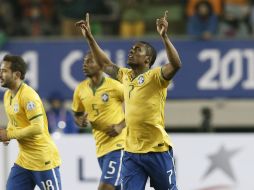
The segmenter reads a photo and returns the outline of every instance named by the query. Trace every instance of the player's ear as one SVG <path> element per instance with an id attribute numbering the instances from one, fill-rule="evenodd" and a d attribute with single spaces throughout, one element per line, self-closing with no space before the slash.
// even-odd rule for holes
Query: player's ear
<path id="1" fill-rule="evenodd" d="M 16 71 L 15 73 L 14 71 L 15 77 L 16 78 L 21 78 L 21 72 L 20 71 Z"/>
<path id="2" fill-rule="evenodd" d="M 145 60 L 145 64 L 146 64 L 150 65 L 151 59 L 151 57 L 150 56 L 146 56 Z"/>

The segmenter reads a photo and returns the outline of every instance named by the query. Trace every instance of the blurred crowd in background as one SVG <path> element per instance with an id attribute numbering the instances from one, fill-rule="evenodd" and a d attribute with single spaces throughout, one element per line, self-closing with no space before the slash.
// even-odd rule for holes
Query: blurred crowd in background
<path id="1" fill-rule="evenodd" d="M 43 0 L 0 0 L 0 38 L 6 37 L 36 37 L 49 36 L 73 37 L 80 36 L 80 31 L 74 27 L 74 23 L 79 20 L 84 18 L 87 11 L 91 14 L 91 24 L 92 30 L 95 35 L 110 36 L 115 36 L 125 38 L 152 35 L 156 35 L 155 23 L 155 19 L 161 17 L 165 10 L 169 10 L 169 32 L 173 35 L 180 35 L 207 40 L 214 38 L 247 38 L 254 35 L 254 0 L 123 0 Z"/>
<path id="2" fill-rule="evenodd" d="M 71 110 L 66 107 L 65 103 L 66 99 L 64 97 L 59 91 L 52 91 L 47 100 L 48 104 L 47 109 L 46 115 L 47 113 L 48 125 L 49 133 L 56 136 L 57 137 L 58 135 L 63 133 L 66 134 L 84 133 L 91 132 L 91 128 L 79 128 L 75 123 L 75 121 Z"/>

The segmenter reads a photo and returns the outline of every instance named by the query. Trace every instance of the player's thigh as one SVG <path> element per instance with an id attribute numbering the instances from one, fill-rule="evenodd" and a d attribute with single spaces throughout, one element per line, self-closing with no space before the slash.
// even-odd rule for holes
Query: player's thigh
<path id="1" fill-rule="evenodd" d="M 156 153 L 149 153 L 150 155 L 150 159 L 149 163 L 146 168 L 147 172 L 149 173 L 151 186 L 155 188 L 157 190 L 166 190 L 168 189 L 173 190 L 177 190 L 176 179 L 175 169 L 173 156 L 173 152 L 171 151 L 166 151 L 168 152 Z"/>
<path id="2" fill-rule="evenodd" d="M 131 153 L 125 152 L 123 157 L 122 166 L 122 186 L 124 190 L 144 190 L 148 176 L 145 172 L 142 166 L 141 167 L 142 164 L 138 162 L 138 159 L 134 158 L 138 156 L 137 154 L 133 154 Z"/>
<path id="3" fill-rule="evenodd" d="M 102 173 L 101 177 L 100 182 L 102 185 L 105 184 L 104 186 L 108 186 L 108 185 L 113 187 L 120 186 L 121 178 L 121 167 L 122 163 L 123 151 L 121 150 L 116 150 L 118 151 L 113 151 L 102 157 L 98 158 L 98 159 Z"/>
<path id="4" fill-rule="evenodd" d="M 52 169 L 44 171 L 33 171 L 33 176 L 37 186 L 39 186 L 41 190 L 49 190 L 47 189 L 54 190 L 61 190 L 61 181 L 59 167 L 57 167 Z"/>
<path id="5" fill-rule="evenodd" d="M 14 189 L 23 190 L 33 190 L 35 186 L 35 182 L 33 180 L 32 175 L 29 170 L 27 170 L 15 164 L 14 165 L 13 167 L 12 167 L 7 181 L 6 190 L 16 190 Z"/>

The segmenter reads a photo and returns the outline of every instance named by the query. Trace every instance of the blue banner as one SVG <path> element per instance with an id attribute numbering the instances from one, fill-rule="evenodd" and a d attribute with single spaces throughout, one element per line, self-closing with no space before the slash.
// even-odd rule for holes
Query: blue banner
<path id="1" fill-rule="evenodd" d="M 173 42 L 179 53 L 182 61 L 183 67 L 177 74 L 168 90 L 168 98 L 182 99 L 199 98 L 203 99 L 210 98 L 254 98 L 254 41 L 212 41 L 208 42 L 202 41 L 184 41 L 173 41 Z M 7 53 L 22 55 L 30 67 L 26 76 L 27 83 L 37 90 L 42 98 L 47 98 L 52 91 L 60 91 L 66 98 L 71 99 L 76 85 L 85 78 L 82 72 L 83 55 L 89 50 L 85 40 L 59 41 L 12 41 L 4 45 L 0 51 L 0 59 Z M 126 66 L 127 55 L 130 48 L 135 42 L 131 40 L 104 40 L 98 42 L 116 64 L 122 67 Z M 148 40 L 157 50 L 157 59 L 154 67 L 162 65 L 168 62 L 163 43 L 159 40 Z M 3 89 L 0 89 L 0 97 L 3 98 Z"/>

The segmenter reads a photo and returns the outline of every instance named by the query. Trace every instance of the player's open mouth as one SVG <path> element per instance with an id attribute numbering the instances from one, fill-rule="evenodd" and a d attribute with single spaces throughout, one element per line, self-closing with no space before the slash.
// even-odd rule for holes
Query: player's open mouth
<path id="1" fill-rule="evenodd" d="M 130 57 L 129 55 L 128 60 L 128 62 L 133 62 L 133 57 L 132 56 Z"/>

